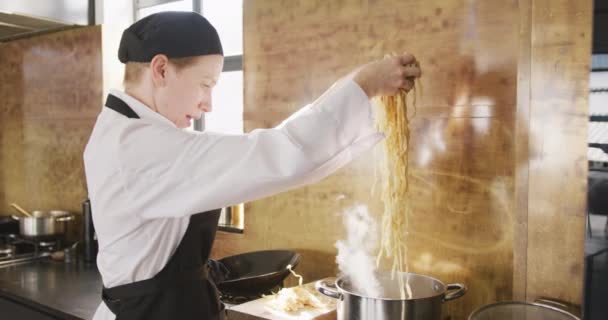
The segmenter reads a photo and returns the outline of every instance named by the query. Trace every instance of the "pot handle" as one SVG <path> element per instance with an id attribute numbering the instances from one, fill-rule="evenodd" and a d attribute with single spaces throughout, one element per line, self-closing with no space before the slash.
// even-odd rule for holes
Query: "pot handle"
<path id="1" fill-rule="evenodd" d="M 21 220 L 20 217 L 13 215 L 11 215 L 12 219 L 17 220 L 15 221 L 20 221 Z"/>
<path id="2" fill-rule="evenodd" d="M 448 284 L 446 287 L 446 291 L 457 290 L 446 294 L 443 300 L 444 302 L 447 301 L 453 300 L 461 297 L 465 295 L 467 291 L 467 287 L 463 284 L 457 283 L 453 283 L 455 284 Z"/>
<path id="3" fill-rule="evenodd" d="M 75 219 L 74 215 L 70 215 L 62 217 L 56 219 L 57 222 L 61 222 L 70 221 Z"/>
<path id="4" fill-rule="evenodd" d="M 319 292 L 324 295 L 335 299 L 342 300 L 342 294 L 336 290 L 334 289 L 336 288 L 335 284 L 336 278 L 330 278 L 327 278 L 319 280 L 315 283 L 315 289 Z"/>

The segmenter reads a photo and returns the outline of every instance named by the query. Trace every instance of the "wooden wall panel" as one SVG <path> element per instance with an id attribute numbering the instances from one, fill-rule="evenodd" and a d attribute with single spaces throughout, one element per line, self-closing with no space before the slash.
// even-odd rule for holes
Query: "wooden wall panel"
<path id="1" fill-rule="evenodd" d="M 515 166 L 515 187 L 514 202 L 515 214 L 513 264 L 514 268 L 513 279 L 513 299 L 522 301 L 526 299 L 528 228 L 527 230 L 528 208 L 529 176 L 528 162 L 529 152 L 529 141 L 531 78 L 531 33 L 532 23 L 531 16 L 532 0 L 520 0 L 519 5 L 519 40 L 517 96 L 515 138 L 515 159 L 520 165 Z"/>
<path id="2" fill-rule="evenodd" d="M 577 302 L 581 300 L 584 262 L 585 217 L 588 161 L 587 156 L 588 90 L 591 48 L 591 1 L 561 1 L 533 0 L 532 4 L 530 108 L 528 231 L 527 298 L 546 296 Z"/>
<path id="3" fill-rule="evenodd" d="M 102 103 L 101 28 L 97 26 L 80 28 L 23 39 L 0 44 L 1 95 L 0 108 L 0 215 L 15 212 L 8 204 L 15 201 L 28 210 L 62 209 L 77 212 L 81 212 L 81 203 L 86 196 L 86 184 L 84 175 L 82 155 Z M 81 233 L 80 219 L 69 228 L 75 236 Z"/>

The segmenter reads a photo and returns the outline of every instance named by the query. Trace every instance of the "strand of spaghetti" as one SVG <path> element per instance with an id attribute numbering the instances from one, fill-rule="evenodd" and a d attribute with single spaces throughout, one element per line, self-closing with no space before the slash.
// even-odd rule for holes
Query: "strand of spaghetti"
<path id="1" fill-rule="evenodd" d="M 303 284 L 303 277 L 295 272 L 295 270 L 294 272 L 290 263 L 286 268 L 290 271 L 290 273 L 299 279 L 299 286 L 302 286 Z"/>

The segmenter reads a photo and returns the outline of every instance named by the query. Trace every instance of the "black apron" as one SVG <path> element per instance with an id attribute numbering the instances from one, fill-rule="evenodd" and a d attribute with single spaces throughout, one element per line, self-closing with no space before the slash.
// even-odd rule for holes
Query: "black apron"
<path id="1" fill-rule="evenodd" d="M 168 319 L 197 320 L 219 320 L 224 319 L 224 305 L 220 302 L 216 287 L 208 277 L 206 266 L 215 236 L 221 209 L 191 215 L 186 232 L 175 252 L 165 267 L 153 278 L 110 288 L 102 288 L 102 300 L 115 315 L 117 320 L 135 320 L 139 319 L 154 320 Z M 140 118 L 125 102 L 112 95 L 109 95 L 106 102 L 106 106 L 130 118 Z"/>

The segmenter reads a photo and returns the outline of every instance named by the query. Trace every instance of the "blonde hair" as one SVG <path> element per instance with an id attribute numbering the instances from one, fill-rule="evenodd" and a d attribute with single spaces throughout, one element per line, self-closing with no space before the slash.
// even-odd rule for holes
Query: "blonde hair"
<path id="1" fill-rule="evenodd" d="M 140 82 L 143 75 L 146 69 L 149 68 L 149 62 L 127 62 L 125 66 L 124 78 L 123 79 L 123 84 L 125 88 L 135 85 Z M 169 63 L 175 66 L 178 71 L 180 71 L 196 63 L 197 55 L 192 57 L 176 58 L 169 59 Z"/>

